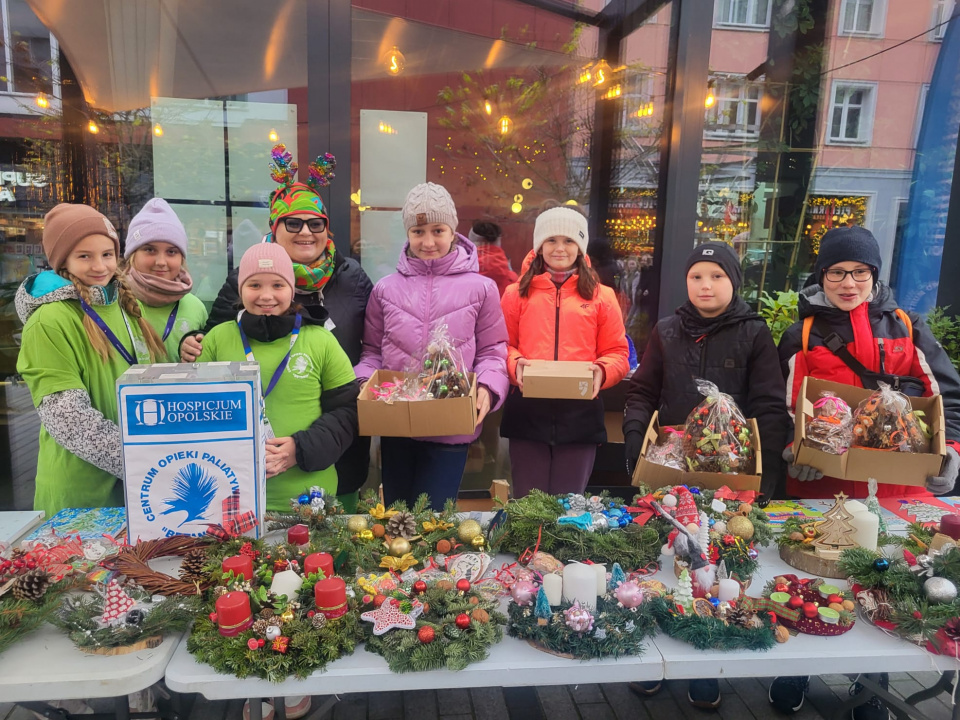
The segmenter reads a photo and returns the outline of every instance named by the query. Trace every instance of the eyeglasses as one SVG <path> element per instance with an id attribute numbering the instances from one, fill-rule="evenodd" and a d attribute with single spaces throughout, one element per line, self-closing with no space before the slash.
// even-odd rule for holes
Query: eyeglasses
<path id="1" fill-rule="evenodd" d="M 873 271 L 868 268 L 860 268 L 848 271 L 837 268 L 838 269 L 829 269 L 824 272 L 826 277 L 830 282 L 840 283 L 844 281 L 848 275 L 851 275 L 856 282 L 865 282 L 873 277 Z"/>
<path id="2" fill-rule="evenodd" d="M 300 218 L 291 217 L 282 219 L 285 230 L 291 233 L 296 234 L 300 233 L 305 223 L 310 232 L 314 234 L 322 233 L 327 227 L 327 219 L 323 218 L 313 218 L 306 221 Z"/>

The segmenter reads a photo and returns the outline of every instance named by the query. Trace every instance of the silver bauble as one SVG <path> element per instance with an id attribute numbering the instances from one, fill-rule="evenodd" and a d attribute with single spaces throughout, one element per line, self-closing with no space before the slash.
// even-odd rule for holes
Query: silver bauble
<path id="1" fill-rule="evenodd" d="M 958 592 L 956 585 L 948 579 L 940 577 L 930 577 L 924 583 L 923 588 L 926 596 L 929 601 L 936 604 L 946 604 L 951 602 L 956 599 Z"/>

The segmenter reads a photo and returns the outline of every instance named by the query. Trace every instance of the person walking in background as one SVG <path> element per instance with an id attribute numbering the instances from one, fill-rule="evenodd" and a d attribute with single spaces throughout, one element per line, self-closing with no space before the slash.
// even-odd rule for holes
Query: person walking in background
<path id="1" fill-rule="evenodd" d="M 451 340 L 462 355 L 466 371 L 476 373 L 478 421 L 473 435 L 420 438 L 381 437 L 383 494 L 386 505 L 402 499 L 411 507 L 421 493 L 429 494 L 434 509 L 442 509 L 447 499 L 455 499 L 462 479 L 469 443 L 476 439 L 480 425 L 487 413 L 500 407 L 508 389 L 506 366 L 507 335 L 495 282 L 479 274 L 478 250 L 472 241 L 456 232 L 458 220 L 453 199 L 444 187 L 429 182 L 415 186 L 407 195 L 402 212 L 407 239 L 398 261 L 396 272 L 380 280 L 375 286 L 367 308 L 362 357 L 354 370 L 362 382 L 381 369 L 404 371 L 411 357 L 422 357 L 429 335 L 440 324 L 446 324 Z"/>
<path id="2" fill-rule="evenodd" d="M 192 292 L 193 282 L 186 265 L 187 235 L 183 225 L 168 203 L 163 198 L 153 198 L 146 203 L 129 225 L 124 251 L 123 271 L 128 285 L 140 303 L 143 316 L 160 336 L 167 350 L 167 361 L 179 363 L 179 343 L 186 333 L 203 329 L 208 315 L 205 305 Z"/>
<path id="3" fill-rule="evenodd" d="M 507 286 L 516 281 L 518 277 L 511 267 L 509 260 L 501 247 L 502 229 L 497 223 L 484 221 L 476 221 L 467 236 L 476 247 L 480 274 L 493 280 L 497 285 L 501 297 Z"/>
<path id="4" fill-rule="evenodd" d="M 501 436 L 509 438 L 514 497 L 523 497 L 535 488 L 551 494 L 583 493 L 591 474 L 598 444 L 606 441 L 603 404 L 597 393 L 620 382 L 628 370 L 628 348 L 620 309 L 613 290 L 599 283 L 586 255 L 588 244 L 587 219 L 574 207 L 560 206 L 545 210 L 536 219 L 532 249 L 524 261 L 520 281 L 508 287 L 501 301 L 509 335 L 508 368 L 513 385 L 504 407 Z M 593 375 L 593 388 L 588 400 L 522 398 L 523 370 L 535 359 L 590 362 Z"/>

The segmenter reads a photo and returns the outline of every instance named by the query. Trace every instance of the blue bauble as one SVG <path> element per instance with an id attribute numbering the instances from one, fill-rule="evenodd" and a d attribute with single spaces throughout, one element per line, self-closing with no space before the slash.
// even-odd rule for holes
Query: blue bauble
<path id="1" fill-rule="evenodd" d="M 309 497 L 312 501 L 312 499 L 321 498 L 323 497 L 323 491 L 321 490 L 315 490 L 310 492 Z"/>
<path id="2" fill-rule="evenodd" d="M 307 494 L 303 494 L 298 497 L 298 503 L 301 505 L 310 505 L 310 496 Z"/>
<path id="3" fill-rule="evenodd" d="M 690 492 L 695 495 L 699 495 L 701 490 L 697 487 L 692 487 L 688 489 L 690 490 Z"/>
<path id="4" fill-rule="evenodd" d="M 875 570 L 880 572 L 884 572 L 888 570 L 890 566 L 890 561 L 886 558 L 878 558 L 874 560 L 873 566 Z"/>

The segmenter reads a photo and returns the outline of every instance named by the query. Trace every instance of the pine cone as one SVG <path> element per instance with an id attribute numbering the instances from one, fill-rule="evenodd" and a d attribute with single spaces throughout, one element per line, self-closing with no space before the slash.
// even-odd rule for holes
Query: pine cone
<path id="1" fill-rule="evenodd" d="M 272 618 L 276 614 L 272 608 L 263 608 L 259 613 L 261 618 L 268 620 Z"/>
<path id="2" fill-rule="evenodd" d="M 413 538 L 416 533 L 416 521 L 414 515 L 409 512 L 399 512 L 390 518 L 387 524 L 386 529 L 389 534 L 407 539 Z"/>
<path id="3" fill-rule="evenodd" d="M 264 619 L 258 619 L 253 623 L 252 628 L 253 632 L 260 637 L 264 637 L 267 629 L 269 625 L 268 621 Z"/>
<path id="4" fill-rule="evenodd" d="M 327 618 L 323 614 L 318 612 L 311 619 L 313 628 L 319 630 L 323 628 L 327 621 Z"/>
<path id="5" fill-rule="evenodd" d="M 188 553 L 184 558 L 179 569 L 179 579 L 189 582 L 199 581 L 203 578 L 206 561 L 206 551 L 202 548 L 195 548 Z"/>
<path id="6" fill-rule="evenodd" d="M 30 571 L 19 577 L 15 582 L 12 589 L 13 595 L 17 600 L 28 600 L 37 601 L 41 599 L 50 584 L 50 577 L 46 571 L 38 568 Z"/>

